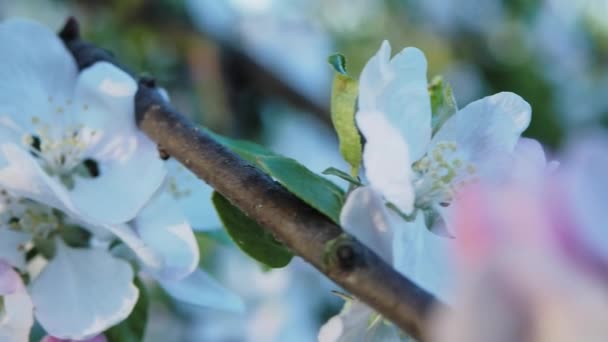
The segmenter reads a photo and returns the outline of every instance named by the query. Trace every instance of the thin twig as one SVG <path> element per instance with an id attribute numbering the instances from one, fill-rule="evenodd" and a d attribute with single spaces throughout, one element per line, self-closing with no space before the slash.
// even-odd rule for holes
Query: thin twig
<path id="1" fill-rule="evenodd" d="M 439 304 L 433 296 L 397 272 L 374 253 L 323 215 L 290 193 L 268 176 L 227 149 L 200 130 L 174 109 L 159 94 L 153 80 L 141 79 L 135 101 L 136 121 L 141 130 L 162 147 L 163 151 L 177 160 L 220 193 L 247 215 L 273 234 L 276 238 L 335 282 L 369 305 L 413 337 L 423 342 L 425 335 L 425 322 L 432 307 Z M 97 61 L 116 62 L 112 54 L 80 40 L 77 22 L 71 17 L 60 34 L 82 70 Z"/>

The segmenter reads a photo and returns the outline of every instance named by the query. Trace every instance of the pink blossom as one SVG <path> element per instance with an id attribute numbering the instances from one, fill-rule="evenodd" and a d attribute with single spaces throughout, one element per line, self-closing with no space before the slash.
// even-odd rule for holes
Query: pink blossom
<path id="1" fill-rule="evenodd" d="M 607 285 L 608 245 L 601 242 L 608 241 L 608 231 L 603 218 L 608 212 L 608 195 L 605 191 L 608 180 L 598 176 L 608 174 L 608 144 L 605 139 L 596 139 L 578 144 L 567 154 L 563 165 L 557 172 L 534 178 L 535 180 L 515 178 L 500 185 L 477 184 L 464 190 L 456 201 L 455 222 L 456 234 L 454 254 L 459 276 L 453 310 L 438 313 L 433 329 L 436 341 L 535 341 L 539 342 L 608 341 L 608 298 Z"/>
<path id="2" fill-rule="evenodd" d="M 50 336 L 47 336 L 42 339 L 41 342 L 107 342 L 107 341 L 106 337 L 102 334 L 101 334 L 85 340 L 81 340 L 61 339 Z"/>
<path id="3" fill-rule="evenodd" d="M 7 295 L 11 294 L 18 290 L 19 286 L 21 286 L 21 280 L 18 275 L 11 266 L 7 264 L 0 260 L 0 296 Z"/>

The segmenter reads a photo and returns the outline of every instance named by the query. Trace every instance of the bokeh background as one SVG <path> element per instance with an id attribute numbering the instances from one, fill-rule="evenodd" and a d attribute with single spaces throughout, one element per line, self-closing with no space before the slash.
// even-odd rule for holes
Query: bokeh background
<path id="1" fill-rule="evenodd" d="M 415 46 L 425 51 L 429 64 L 429 78 L 441 74 L 452 85 L 460 108 L 480 97 L 507 90 L 522 95 L 533 106 L 533 121 L 526 135 L 540 139 L 550 151 L 557 148 L 575 133 L 608 123 L 608 0 L 457 0 L 154 0 L 118 0 L 96 1 L 38 0 L 18 1 L 0 0 L 0 19 L 16 16 L 32 18 L 58 30 L 68 15 L 79 18 L 85 38 L 113 51 L 125 64 L 142 73 L 152 75 L 168 90 L 175 105 L 195 120 L 222 134 L 257 141 L 280 153 L 293 157 L 317 172 L 331 166 L 346 169 L 339 155 L 328 111 L 332 72 L 326 61 L 331 53 L 340 52 L 347 56 L 349 72 L 356 76 L 384 38 L 390 41 L 395 52 L 406 46 Z M 248 311 L 243 316 L 186 306 L 171 301 L 158 290 L 155 297 L 147 341 L 314 341 L 319 325 L 340 309 L 341 300 L 329 291 L 338 289 L 301 261 L 295 261 L 285 269 L 268 271 L 249 259 L 219 235 L 200 238 L 204 265 L 228 287 L 242 295 L 248 305 Z M 201 204 L 201 214 L 208 216 L 209 227 L 220 226 L 209 204 Z M 208 194 L 201 194 L 201 203 L 208 203 Z"/>

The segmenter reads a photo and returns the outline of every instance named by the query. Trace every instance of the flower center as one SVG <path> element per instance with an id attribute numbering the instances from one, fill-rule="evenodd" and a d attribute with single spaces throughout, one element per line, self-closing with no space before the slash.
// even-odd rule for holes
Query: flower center
<path id="1" fill-rule="evenodd" d="M 23 141 L 32 155 L 36 157 L 47 174 L 57 177 L 71 190 L 74 185 L 74 176 L 93 178 L 99 176 L 99 167 L 96 161 L 85 157 L 85 153 L 98 132 L 81 124 L 70 124 L 65 116 L 66 107 L 72 106 L 71 101 L 67 101 L 65 106 L 56 106 L 55 111 L 55 118 L 57 122 L 49 123 L 44 122 L 37 116 L 32 116 L 33 133 L 24 135 Z M 88 110 L 88 106 L 84 104 L 82 111 Z M 52 97 L 48 102 L 53 103 Z"/>
<path id="2" fill-rule="evenodd" d="M 16 198 L 12 196 L 5 190 L 0 190 L 0 224 L 13 230 L 29 233 L 34 237 L 46 239 L 55 231 L 62 225 L 62 219 L 56 210 L 27 199 L 21 198 Z"/>
<path id="3" fill-rule="evenodd" d="M 476 169 L 474 165 L 466 161 L 459 152 L 457 144 L 451 141 L 441 141 L 425 156 L 413 164 L 413 169 L 418 176 L 414 182 L 416 197 L 416 207 L 426 209 L 437 203 L 443 206 L 448 206 L 452 200 L 456 192 L 465 185 L 476 180 Z"/>
<path id="4" fill-rule="evenodd" d="M 25 198 L 19 198 L 12 195 L 4 189 L 0 189 L 0 229 L 7 229 L 28 234 L 28 241 L 16 247 L 28 255 L 28 260 L 39 254 L 47 259 L 51 258 L 54 254 L 55 248 L 55 238 L 59 237 L 67 244 L 74 247 L 82 247 L 89 246 L 92 236 L 91 232 L 62 212 L 56 209 Z"/>

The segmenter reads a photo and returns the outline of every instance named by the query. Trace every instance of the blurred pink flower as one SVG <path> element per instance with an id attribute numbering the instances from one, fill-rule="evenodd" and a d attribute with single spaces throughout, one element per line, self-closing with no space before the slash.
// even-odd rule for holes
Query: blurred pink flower
<path id="1" fill-rule="evenodd" d="M 41 342 L 107 342 L 107 341 L 106 337 L 102 334 L 101 334 L 85 340 L 81 340 L 61 339 L 50 336 L 47 336 L 42 339 Z"/>
<path id="2" fill-rule="evenodd" d="M 608 206 L 608 152 L 608 140 L 600 136 L 579 142 L 567 151 L 564 163 L 557 172 L 551 172 L 547 166 L 537 163 L 536 169 L 529 167 L 527 177 L 515 177 L 505 184 L 475 185 L 464 190 L 456 203 L 455 224 L 457 235 L 454 253 L 459 277 L 453 311 L 438 313 L 433 328 L 436 341 L 535 341 L 539 342 L 608 341 L 608 294 L 607 290 L 608 238 L 604 217 Z"/>

